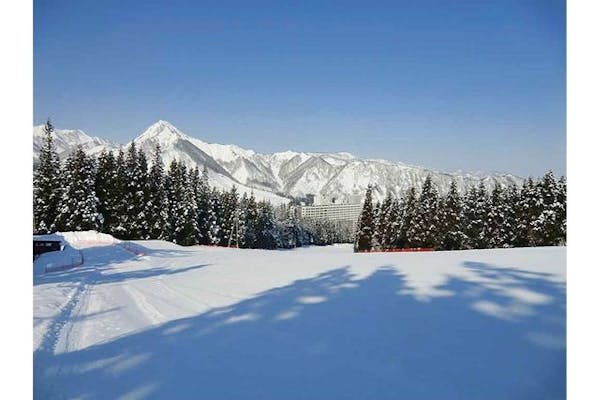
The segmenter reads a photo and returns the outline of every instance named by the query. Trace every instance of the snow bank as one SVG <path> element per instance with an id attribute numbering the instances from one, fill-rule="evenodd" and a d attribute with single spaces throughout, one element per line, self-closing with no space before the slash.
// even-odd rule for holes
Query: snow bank
<path id="1" fill-rule="evenodd" d="M 62 271 L 83 265 L 84 261 L 84 256 L 80 249 L 95 246 L 104 246 L 116 244 L 120 244 L 121 241 L 108 234 L 101 233 L 94 231 L 80 231 L 76 232 L 58 232 L 46 235 L 34 235 L 32 238 L 40 240 L 56 240 L 61 242 L 62 251 L 56 251 L 40 254 L 34 261 L 34 274 L 38 275 L 44 273 Z"/>
<path id="2" fill-rule="evenodd" d="M 121 241 L 117 239 L 111 235 L 94 231 L 78 231 L 74 232 L 70 232 L 56 233 L 62 236 L 66 242 L 70 244 L 72 247 L 77 248 L 89 247 L 97 245 L 110 245 L 115 244 Z"/>
<path id="3" fill-rule="evenodd" d="M 53 272 L 60 271 L 76 267 L 82 265 L 84 261 L 82 253 L 79 250 L 72 247 L 68 244 L 63 244 L 63 251 L 56 251 L 44 253 L 38 256 L 33 262 L 34 270 L 34 274 L 37 275 L 49 272 Z"/>

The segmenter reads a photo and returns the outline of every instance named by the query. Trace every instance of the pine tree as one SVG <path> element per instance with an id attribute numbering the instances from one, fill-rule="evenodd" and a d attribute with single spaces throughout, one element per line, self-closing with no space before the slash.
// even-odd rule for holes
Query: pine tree
<path id="1" fill-rule="evenodd" d="M 222 245 L 226 246 L 230 246 L 233 244 L 238 245 L 239 243 L 237 228 L 238 230 L 238 215 L 237 211 L 238 207 L 238 196 L 236 187 L 234 185 L 229 192 L 223 192 L 222 197 L 222 224 L 223 240 Z"/>
<path id="2" fill-rule="evenodd" d="M 148 184 L 148 200 L 145 214 L 147 218 L 148 236 L 153 239 L 168 239 L 170 229 L 168 223 L 168 200 L 166 186 L 166 180 L 161 153 L 161 147 L 157 144 L 154 150 L 152 161 L 152 165 L 149 173 Z"/>
<path id="3" fill-rule="evenodd" d="M 400 235 L 401 220 L 400 205 L 398 199 L 392 198 L 387 212 L 386 225 L 384 231 L 384 244 L 385 248 L 392 249 L 401 247 L 398 242 Z"/>
<path id="4" fill-rule="evenodd" d="M 408 231 L 408 234 L 413 247 L 425 247 L 430 248 L 437 247 L 439 243 L 438 233 L 439 221 L 438 209 L 439 205 L 438 192 L 432 182 L 431 176 L 427 176 L 422 187 L 421 193 L 418 199 L 414 217 Z"/>
<path id="5" fill-rule="evenodd" d="M 516 243 L 517 247 L 536 246 L 536 238 L 533 232 L 533 223 L 541 213 L 543 202 L 539 192 L 539 186 L 534 182 L 532 178 L 528 178 L 523 184 L 520 194 L 520 199 L 517 206 L 517 218 L 518 222 L 517 227 L 517 238 Z"/>
<path id="6" fill-rule="evenodd" d="M 114 182 L 112 182 L 113 187 L 111 190 L 112 194 L 111 197 L 115 199 L 114 210 L 114 224 L 111 224 L 106 232 L 120 239 L 124 239 L 128 237 L 128 230 L 127 225 L 128 205 L 125 196 L 125 190 L 128 177 L 124 151 L 120 147 L 116 159 L 116 176 Z"/>
<path id="7" fill-rule="evenodd" d="M 240 212 L 239 216 L 240 224 L 240 247 L 247 248 L 253 248 L 256 240 L 256 221 L 258 213 L 256 202 L 252 191 L 249 197 L 244 193 L 240 202 Z"/>
<path id="8" fill-rule="evenodd" d="M 145 214 L 148 197 L 147 177 L 147 164 L 146 159 L 143 153 L 138 151 L 134 141 L 132 142 L 127 151 L 127 155 L 125 159 L 125 177 L 123 198 L 125 206 L 122 222 L 125 229 L 125 239 L 142 239 L 147 237 L 148 233 L 148 228 Z"/>
<path id="9" fill-rule="evenodd" d="M 354 251 L 370 251 L 372 248 L 372 244 L 375 220 L 374 219 L 374 213 L 372 201 L 372 192 L 373 188 L 370 184 L 367 188 L 364 202 L 360 217 L 357 225 L 357 229 L 355 237 Z"/>
<path id="10" fill-rule="evenodd" d="M 489 208 L 489 213 L 486 222 L 487 248 L 496 248 L 509 247 L 511 241 L 508 232 L 506 228 L 505 219 L 508 215 L 508 200 L 507 195 L 499 184 L 496 183 L 491 193 Z"/>
<path id="11" fill-rule="evenodd" d="M 449 190 L 445 197 L 441 208 L 440 223 L 441 248 L 445 250 L 456 250 L 464 248 L 464 244 L 466 240 L 466 236 L 462 230 L 462 223 L 461 219 L 463 210 L 462 201 L 461 197 L 458 192 L 456 182 L 452 180 Z"/>
<path id="12" fill-rule="evenodd" d="M 265 249 L 272 249 L 276 248 L 277 241 L 274 216 L 273 213 L 273 209 L 270 203 L 265 201 L 262 201 L 257 204 L 258 213 L 255 228 L 256 226 L 256 248 Z"/>
<path id="13" fill-rule="evenodd" d="M 558 244 L 561 240 L 562 236 L 562 206 L 559 193 L 560 189 L 552 171 L 548 171 L 537 185 L 541 205 L 539 210 L 532 222 L 531 236 L 535 245 L 546 246 Z"/>
<path id="14" fill-rule="evenodd" d="M 558 212 L 557 221 L 558 228 L 557 229 L 560 233 L 558 240 L 555 244 L 560 245 L 566 245 L 567 235 L 567 225 L 566 221 L 567 217 L 567 186 L 566 179 L 563 175 L 558 181 L 558 185 L 557 200 L 559 204 Z"/>
<path id="15" fill-rule="evenodd" d="M 80 145 L 67 159 L 64 168 L 65 186 L 57 218 L 57 226 L 63 231 L 99 230 L 98 198 L 96 197 L 95 186 L 95 161 L 86 155 Z"/>
<path id="16" fill-rule="evenodd" d="M 506 192 L 504 201 L 505 205 L 504 217 L 502 223 L 503 228 L 506 234 L 507 241 L 506 243 L 506 247 L 513 247 L 517 245 L 518 229 L 517 211 L 520 198 L 520 194 L 516 185 L 512 184 L 508 188 Z"/>
<path id="17" fill-rule="evenodd" d="M 197 229 L 196 220 L 196 201 L 193 197 L 193 189 L 189 183 L 188 171 L 185 165 L 175 160 L 173 160 L 169 167 L 166 181 L 168 205 L 168 223 L 170 227 L 170 232 L 169 239 L 178 244 L 186 246 L 196 244 L 196 235 Z"/>
<path id="18" fill-rule="evenodd" d="M 214 241 L 212 235 L 212 227 L 216 222 L 216 217 L 214 214 L 210 188 L 209 184 L 208 169 L 204 164 L 202 175 L 200 177 L 198 184 L 196 202 L 197 200 L 197 216 L 198 238 L 198 242 L 203 245 L 208 245 L 213 244 Z"/>
<path id="19" fill-rule="evenodd" d="M 392 210 L 393 201 L 392 197 L 391 192 L 388 192 L 384 200 L 381 204 L 377 223 L 377 228 L 379 240 L 378 240 L 380 248 L 385 250 L 391 248 L 392 235 L 391 228 L 392 224 L 390 215 Z"/>
<path id="20" fill-rule="evenodd" d="M 62 195 L 61 168 L 53 137 L 54 131 L 54 127 L 48 119 L 43 129 L 44 129 L 44 141 L 40 151 L 38 166 L 34 172 L 33 187 L 33 201 L 34 233 L 46 234 L 56 231 L 55 221 L 59 211 L 59 205 Z"/>
<path id="21" fill-rule="evenodd" d="M 417 204 L 417 197 L 415 187 L 410 187 L 401 202 L 401 208 L 400 217 L 401 223 L 397 242 L 397 247 L 402 248 L 413 246 L 413 241 L 411 237 L 409 237 L 409 232 L 415 216 Z"/>
<path id="22" fill-rule="evenodd" d="M 385 217 L 384 213 L 382 209 L 382 202 L 377 201 L 373 209 L 373 225 L 374 225 L 372 237 L 371 248 L 373 250 L 381 250 L 382 246 L 382 240 L 384 221 Z"/>
<path id="23" fill-rule="evenodd" d="M 100 230 L 104 232 L 110 233 L 112 227 L 116 224 L 117 214 L 117 205 L 120 199 L 115 189 L 115 183 L 117 180 L 117 167 L 114 155 L 111 151 L 102 151 L 99 156 L 97 162 L 97 166 L 95 182 L 95 188 L 98 199 L 98 207 L 100 222 Z"/>
<path id="24" fill-rule="evenodd" d="M 223 210 L 222 195 L 217 189 L 213 187 L 210 194 L 211 216 L 209 238 L 210 236 L 210 245 L 218 245 L 224 242 L 224 236 L 222 227 L 223 219 Z"/>

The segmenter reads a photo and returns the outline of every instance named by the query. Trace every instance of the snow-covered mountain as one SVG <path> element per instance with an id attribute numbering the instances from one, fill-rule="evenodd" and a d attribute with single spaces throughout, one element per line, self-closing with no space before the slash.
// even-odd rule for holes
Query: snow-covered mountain
<path id="1" fill-rule="evenodd" d="M 211 184 L 221 188 L 229 188 L 233 185 L 246 192 L 252 189 L 257 197 L 280 203 L 291 197 L 304 197 L 309 194 L 314 194 L 319 202 L 360 202 L 368 184 L 375 185 L 374 198 L 381 201 L 389 191 L 398 196 L 411 186 L 419 187 L 429 174 L 441 192 L 446 192 L 452 180 L 456 180 L 459 190 L 464 191 L 469 185 L 478 185 L 482 180 L 489 189 L 497 182 L 502 185 L 521 184 L 524 179 L 510 174 L 450 173 L 390 161 L 370 159 L 360 159 L 348 153 L 311 153 L 288 151 L 269 154 L 262 154 L 233 145 L 209 143 L 187 135 L 166 121 L 160 120 L 147 129 L 133 141 L 149 155 L 157 144 L 161 145 L 163 160 L 167 166 L 173 159 L 183 160 L 188 166 L 208 166 Z M 119 147 L 103 139 L 93 138 L 78 130 L 56 130 L 57 146 L 62 157 L 81 143 L 90 154 L 96 154 L 104 149 L 111 150 Z M 37 157 L 42 137 L 42 126 L 35 126 L 34 131 L 34 161 Z"/>
<path id="2" fill-rule="evenodd" d="M 103 150 L 114 150 L 119 148 L 119 145 L 97 137 L 92 137 L 80 130 L 56 130 L 55 141 L 58 154 L 61 159 L 65 158 L 80 144 L 88 154 L 94 155 L 98 154 Z M 33 127 L 33 155 L 34 163 L 38 158 L 40 149 L 43 143 L 44 125 L 39 125 Z"/>

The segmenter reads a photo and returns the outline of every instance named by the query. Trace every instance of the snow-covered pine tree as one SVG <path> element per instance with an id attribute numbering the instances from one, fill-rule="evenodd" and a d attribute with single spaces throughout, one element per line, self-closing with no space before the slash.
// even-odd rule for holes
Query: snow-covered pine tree
<path id="1" fill-rule="evenodd" d="M 535 181 L 530 177 L 524 182 L 520 192 L 520 201 L 518 202 L 517 213 L 517 246 L 519 247 L 536 246 L 535 237 L 533 233 L 533 221 L 535 221 L 541 212 L 543 201 L 539 192 L 539 187 Z"/>
<path id="2" fill-rule="evenodd" d="M 505 223 L 505 219 L 508 213 L 508 198 L 507 194 L 500 184 L 496 183 L 493 188 L 490 196 L 489 213 L 486 222 L 487 248 L 495 248 L 510 247 L 510 238 Z"/>
<path id="3" fill-rule="evenodd" d="M 275 217 L 277 228 L 279 232 L 278 236 L 280 240 L 276 247 L 290 249 L 299 246 L 298 239 L 296 219 L 291 209 L 289 204 L 282 204 L 275 209 Z"/>
<path id="4" fill-rule="evenodd" d="M 79 146 L 67 159 L 64 166 L 64 189 L 57 218 L 57 227 L 62 231 L 72 231 L 99 230 L 98 198 L 96 197 L 95 186 L 95 160 L 85 154 L 81 146 Z"/>
<path id="5" fill-rule="evenodd" d="M 541 202 L 541 206 L 537 216 L 533 219 L 531 235 L 533 239 L 534 244 L 538 246 L 546 246 L 558 244 L 562 236 L 562 222 L 561 218 L 562 206 L 559 196 L 560 189 L 552 171 L 548 171 L 537 185 Z"/>
<path id="6" fill-rule="evenodd" d="M 378 239 L 379 245 L 381 249 L 387 249 L 391 247 L 391 242 L 392 238 L 391 227 L 392 224 L 390 216 L 393 202 L 391 192 L 388 191 L 384 200 L 381 204 L 377 221 L 377 226 L 376 230 L 378 233 Z"/>
<path id="7" fill-rule="evenodd" d="M 370 251 L 371 249 L 373 237 L 375 220 L 374 219 L 374 213 L 372 199 L 372 186 L 368 185 L 366 192 L 362 210 L 358 221 L 356 234 L 355 236 L 354 251 Z"/>
<path id="8" fill-rule="evenodd" d="M 193 197 L 193 190 L 189 182 L 187 169 L 184 163 L 173 160 L 170 165 L 168 170 L 166 182 L 168 203 L 168 220 L 170 228 L 170 234 L 169 239 L 178 244 L 185 246 L 196 244 L 196 209 L 195 200 Z"/>
<path id="9" fill-rule="evenodd" d="M 114 193 L 110 196 L 115 199 L 114 224 L 111 224 L 107 232 L 120 239 L 123 239 L 127 237 L 127 215 L 128 205 L 125 198 L 125 188 L 128 177 L 124 151 L 120 147 L 116 159 L 116 180 L 112 183 L 113 187 L 110 192 Z"/>
<path id="10" fill-rule="evenodd" d="M 247 203 L 243 212 L 244 216 L 243 220 L 243 231 L 241 247 L 248 248 L 255 248 L 257 240 L 257 230 L 258 210 L 258 206 L 253 193 L 252 191 L 248 198 Z"/>
<path id="11" fill-rule="evenodd" d="M 197 216 L 198 238 L 199 243 L 203 245 L 208 245 L 213 244 L 212 233 L 212 229 L 213 223 L 216 223 L 216 218 L 214 214 L 209 183 L 208 169 L 205 164 L 198 184 L 196 201 L 197 203 Z"/>
<path id="12" fill-rule="evenodd" d="M 157 144 L 153 152 L 151 170 L 150 168 L 148 183 L 148 200 L 146 210 L 148 234 L 151 239 L 157 239 L 164 240 L 169 238 L 168 211 L 168 200 L 166 186 L 166 178 L 161 153 L 160 145 Z"/>
<path id="13" fill-rule="evenodd" d="M 440 220 L 441 248 L 445 250 L 457 250 L 463 248 L 466 237 L 462 230 L 462 224 L 461 219 L 463 210 L 462 199 L 457 188 L 456 182 L 453 180 L 450 185 L 449 191 L 444 198 L 440 214 Z"/>
<path id="14" fill-rule="evenodd" d="M 567 185 L 565 176 L 562 176 L 559 180 L 557 185 L 558 189 L 557 200 L 560 205 L 558 213 L 557 223 L 559 226 L 560 235 L 558 239 L 557 245 L 566 245 L 567 235 L 567 225 L 566 221 L 567 215 Z"/>
<path id="15" fill-rule="evenodd" d="M 371 245 L 371 249 L 376 250 L 381 250 L 382 246 L 382 241 L 383 229 L 385 222 L 385 215 L 382 209 L 382 203 L 378 200 L 373 207 L 373 225 L 374 225 Z"/>
<path id="16" fill-rule="evenodd" d="M 210 228 L 210 237 L 211 245 L 218 245 L 223 243 L 223 231 L 222 227 L 223 219 L 223 194 L 215 188 L 213 187 L 210 194 L 210 200 L 212 213 L 211 214 L 212 218 Z"/>
<path id="17" fill-rule="evenodd" d="M 112 228 L 115 224 L 117 219 L 117 205 L 120 199 L 116 189 L 117 175 L 117 169 L 116 160 L 112 151 L 102 151 L 98 157 L 95 182 L 95 188 L 98 199 L 98 207 L 100 223 L 100 230 L 104 232 L 110 233 Z"/>
<path id="18" fill-rule="evenodd" d="M 199 213 L 200 211 L 198 201 L 200 194 L 201 177 L 197 166 L 193 167 L 195 168 L 189 170 L 188 178 L 189 184 L 189 188 L 191 196 L 192 207 L 194 211 L 194 215 L 195 239 L 195 243 L 199 244 L 201 240 L 200 228 L 199 223 Z"/>
<path id="19" fill-rule="evenodd" d="M 392 198 L 388 208 L 386 225 L 384 231 L 384 242 L 385 248 L 396 248 L 400 247 L 398 243 L 400 232 L 401 222 L 400 207 L 398 199 Z"/>
<path id="20" fill-rule="evenodd" d="M 504 203 L 505 203 L 504 216 L 502 223 L 503 228 L 506 234 L 507 241 L 506 243 L 506 247 L 514 247 L 517 243 L 517 227 L 518 223 L 517 218 L 518 203 L 520 198 L 519 190 L 516 185 L 512 184 L 507 189 L 505 192 L 505 196 Z"/>
<path id="21" fill-rule="evenodd" d="M 399 233 L 397 240 L 397 247 L 402 248 L 409 247 L 413 245 L 412 237 L 409 237 L 409 231 L 411 226 L 412 226 L 416 211 L 417 203 L 417 196 L 415 187 L 410 187 L 407 191 L 400 204 L 401 223 Z"/>
<path id="22" fill-rule="evenodd" d="M 416 208 L 415 214 L 412 219 L 412 223 L 408 230 L 408 234 L 411 239 L 413 247 L 421 247 L 434 248 L 439 246 L 439 236 L 438 232 L 439 226 L 439 216 L 438 212 L 439 204 L 438 192 L 432 182 L 431 176 L 428 175 L 423 184 Z"/>
<path id="23" fill-rule="evenodd" d="M 272 249 L 276 248 L 277 242 L 275 222 L 273 211 L 273 209 L 270 203 L 265 201 L 262 201 L 257 204 L 258 213 L 256 223 L 256 247 L 262 249 Z"/>
<path id="24" fill-rule="evenodd" d="M 34 233 L 44 234 L 56 231 L 55 221 L 59 211 L 59 206 L 62 196 L 63 187 L 61 180 L 61 168 L 53 137 L 54 132 L 54 128 L 49 119 L 48 119 L 44 127 L 44 140 L 40 152 L 38 165 L 34 172 L 33 187 L 33 213 L 34 225 L 33 229 Z"/>
<path id="25" fill-rule="evenodd" d="M 126 205 L 125 212 L 123 219 L 125 230 L 124 238 L 129 239 L 142 239 L 146 237 L 148 229 L 145 212 L 146 208 L 148 191 L 147 184 L 147 164 L 145 156 L 140 152 L 138 152 L 135 142 L 131 142 L 127 150 L 127 154 L 125 160 L 125 179 L 123 199 Z"/>
<path id="26" fill-rule="evenodd" d="M 464 231 L 467 237 L 467 248 L 474 249 L 482 249 L 487 247 L 489 241 L 488 240 L 486 229 L 489 210 L 489 200 L 487 192 L 482 181 L 478 186 L 469 188 L 464 203 Z"/>
<path id="27" fill-rule="evenodd" d="M 228 192 L 222 192 L 222 221 L 223 241 L 221 244 L 224 246 L 235 246 L 239 245 L 239 241 L 237 229 L 239 221 L 238 220 L 238 195 L 236 187 L 232 185 L 232 189 Z"/>

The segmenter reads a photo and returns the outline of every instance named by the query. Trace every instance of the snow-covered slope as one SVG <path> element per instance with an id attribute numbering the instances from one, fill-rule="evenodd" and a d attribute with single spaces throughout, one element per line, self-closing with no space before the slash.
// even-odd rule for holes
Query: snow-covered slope
<path id="1" fill-rule="evenodd" d="M 560 399 L 565 397 L 565 261 L 565 247 L 478 250 L 423 253 L 354 254 L 348 245 L 278 251 L 196 247 L 185 248 L 161 241 L 136 242 L 146 255 L 137 257 L 119 244 L 79 244 L 85 264 L 69 271 L 35 276 L 33 292 L 34 340 L 34 398 L 145 399 L 205 398 L 212 399 L 493 399 Z"/>
<path id="2" fill-rule="evenodd" d="M 388 192 L 398 195 L 411 186 L 420 186 L 429 173 L 441 192 L 446 192 L 452 180 L 456 181 L 460 190 L 483 181 L 490 190 L 496 182 L 502 185 L 521 184 L 522 178 L 507 174 L 489 174 L 449 173 L 383 160 L 362 160 L 348 153 L 308 153 L 289 151 L 270 154 L 263 154 L 236 146 L 205 142 L 182 132 L 167 121 L 160 120 L 149 127 L 133 141 L 149 154 L 158 143 L 162 147 L 165 165 L 176 159 L 182 160 L 189 166 L 208 166 L 211 183 L 221 188 L 229 188 L 234 184 L 242 191 L 254 190 L 256 197 L 273 200 L 277 203 L 287 201 L 286 196 L 302 197 L 312 193 L 319 199 L 336 199 L 336 201 L 354 202 L 364 196 L 367 185 L 372 184 L 376 187 L 374 198 L 381 201 Z M 64 154 L 80 142 L 86 143 L 91 154 L 112 146 L 97 138 L 91 138 L 80 131 L 57 131 L 60 152 Z M 34 131 L 34 158 L 39 150 L 40 141 L 39 126 Z"/>

